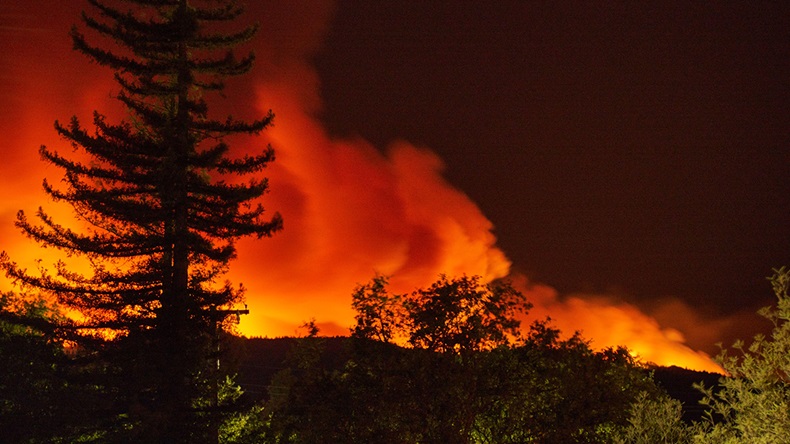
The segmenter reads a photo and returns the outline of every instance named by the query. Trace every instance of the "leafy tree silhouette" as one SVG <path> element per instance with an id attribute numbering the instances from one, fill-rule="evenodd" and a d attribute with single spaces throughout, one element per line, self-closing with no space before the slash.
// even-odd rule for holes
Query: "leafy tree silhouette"
<path id="1" fill-rule="evenodd" d="M 774 323 L 770 335 L 756 335 L 747 347 L 743 341 L 737 341 L 730 350 L 724 349 L 716 359 L 726 373 L 714 387 L 700 382 L 696 386 L 704 396 L 700 403 L 706 408 L 704 419 L 689 425 L 681 422 L 681 410 L 679 402 L 667 397 L 656 399 L 639 398 L 631 407 L 628 427 L 621 428 L 615 437 L 616 443 L 715 443 L 738 444 L 746 443 L 775 444 L 790 443 L 790 269 L 779 268 L 769 277 L 777 302 L 776 306 L 763 308 L 757 313 Z"/>
<path id="2" fill-rule="evenodd" d="M 308 337 L 298 342 L 285 369 L 273 379 L 271 397 L 262 410 L 269 423 L 259 429 L 259 436 L 269 436 L 270 442 L 397 443 L 611 443 L 612 432 L 627 423 L 629 405 L 644 391 L 651 400 L 660 392 L 649 376 L 624 348 L 595 351 L 577 333 L 566 340 L 546 322 L 535 322 L 525 331 L 520 330 L 517 316 L 525 313 L 531 306 L 506 280 L 485 284 L 476 276 L 449 277 L 442 275 L 431 286 L 400 295 L 389 293 L 387 278 L 379 275 L 370 282 L 357 287 L 352 296 L 352 306 L 357 313 L 351 336 L 340 349 L 328 349 L 328 338 Z"/>

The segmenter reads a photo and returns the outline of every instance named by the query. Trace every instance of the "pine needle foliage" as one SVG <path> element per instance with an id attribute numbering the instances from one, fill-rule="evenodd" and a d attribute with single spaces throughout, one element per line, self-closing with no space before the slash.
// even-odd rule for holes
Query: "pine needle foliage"
<path id="1" fill-rule="evenodd" d="M 71 30 L 74 49 L 98 64 L 112 69 L 119 88 L 117 98 L 128 111 L 128 118 L 115 124 L 99 112 L 93 114 L 93 131 L 86 128 L 75 116 L 67 123 L 55 122 L 55 130 L 74 147 L 76 154 L 66 155 L 42 146 L 40 152 L 43 160 L 64 170 L 63 185 L 56 186 L 44 180 L 43 189 L 54 200 L 71 205 L 81 222 L 63 225 L 40 207 L 33 221 L 21 210 L 15 225 L 38 243 L 86 258 L 92 266 L 89 273 L 76 272 L 67 262 L 59 261 L 51 272 L 32 273 L 18 266 L 4 252 L 0 263 L 11 279 L 54 294 L 62 305 L 80 314 L 80 322 L 60 323 L 58 331 L 105 359 L 105 374 L 118 376 L 117 386 L 107 383 L 117 400 L 125 434 L 138 442 L 198 442 L 210 434 L 194 407 L 198 398 L 216 396 L 216 383 L 211 381 L 212 343 L 223 323 L 223 311 L 241 301 L 243 290 L 221 280 L 236 252 L 234 242 L 243 236 L 269 237 L 283 227 L 280 215 L 266 216 L 260 202 L 269 185 L 259 174 L 275 157 L 270 145 L 256 154 L 232 158 L 227 138 L 236 135 L 256 135 L 272 123 L 272 111 L 256 121 L 210 117 L 206 94 L 223 90 L 226 79 L 250 71 L 254 55 L 235 56 L 234 48 L 254 37 L 257 25 L 227 32 L 244 10 L 232 0 L 88 0 L 89 10 L 82 15 L 82 26 Z"/>

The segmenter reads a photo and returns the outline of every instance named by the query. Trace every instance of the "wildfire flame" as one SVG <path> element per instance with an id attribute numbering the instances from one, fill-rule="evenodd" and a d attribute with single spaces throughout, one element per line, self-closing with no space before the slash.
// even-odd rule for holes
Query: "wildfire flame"
<path id="1" fill-rule="evenodd" d="M 316 116 L 320 108 L 317 74 L 307 61 L 318 47 L 331 15 L 331 7 L 315 8 L 313 3 L 262 6 L 255 1 L 251 13 L 267 18 L 264 34 L 255 40 L 259 63 L 250 84 L 231 83 L 227 100 L 216 107 L 242 117 L 260 115 L 272 108 L 276 112 L 275 126 L 260 139 L 240 141 L 234 145 L 240 154 L 260 148 L 261 143 L 270 142 L 275 148 L 278 160 L 265 172 L 272 189 L 263 201 L 267 209 L 283 214 L 286 229 L 271 239 L 239 241 L 239 258 L 231 265 L 230 280 L 245 283 L 250 314 L 242 319 L 239 331 L 250 336 L 293 335 L 300 324 L 314 317 L 325 335 L 346 335 L 353 321 L 350 295 L 356 284 L 366 282 L 377 273 L 389 275 L 393 292 L 407 292 L 435 281 L 439 273 L 479 275 L 486 280 L 509 276 L 511 263 L 496 243 L 492 225 L 472 200 L 442 177 L 442 160 L 428 148 L 395 140 L 383 153 L 363 139 L 337 140 L 329 136 Z M 13 87 L 0 94 L 0 130 L 4 136 L 0 213 L 0 246 L 15 261 L 33 266 L 39 257 L 46 263 L 54 262 L 54 252 L 38 248 L 16 231 L 12 223 L 19 208 L 31 214 L 40 204 L 61 220 L 71 217 L 69 208 L 55 211 L 39 189 L 43 177 L 56 184 L 61 172 L 38 161 L 37 148 L 42 143 L 65 152 L 69 150 L 51 128 L 53 119 L 65 120 L 75 114 L 87 122 L 94 108 L 116 119 L 126 116 L 110 96 L 115 87 L 110 76 L 69 50 L 67 28 L 78 18 L 73 6 L 62 6 L 64 14 L 36 14 L 46 3 L 39 0 L 28 3 L 29 12 L 45 20 L 31 28 L 25 14 L 1 16 L 9 25 L 0 26 L 0 36 L 12 50 L 0 55 L 4 83 Z M 568 333 L 579 330 L 598 347 L 625 345 L 644 360 L 719 372 L 709 357 L 686 346 L 680 331 L 662 328 L 657 321 L 633 306 L 600 296 L 570 295 L 563 298 L 549 286 L 531 282 L 524 276 L 510 276 L 535 306 L 529 319 L 553 318 L 553 325 Z M 12 288 L 2 277 L 0 291 Z"/>

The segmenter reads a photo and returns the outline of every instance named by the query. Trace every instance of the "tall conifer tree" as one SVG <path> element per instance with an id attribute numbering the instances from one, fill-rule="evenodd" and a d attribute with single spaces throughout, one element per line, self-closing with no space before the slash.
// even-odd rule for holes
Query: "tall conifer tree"
<path id="1" fill-rule="evenodd" d="M 275 158 L 271 146 L 254 156 L 230 157 L 226 136 L 259 133 L 272 122 L 273 113 L 253 122 L 210 118 L 204 94 L 223 90 L 225 79 L 251 70 L 253 54 L 236 59 L 232 49 L 255 35 L 255 25 L 231 32 L 217 30 L 240 16 L 242 9 L 232 0 L 88 0 L 92 11 L 81 16 L 84 25 L 95 37 L 89 38 L 75 26 L 71 32 L 74 48 L 99 64 L 113 69 L 120 91 L 116 96 L 129 111 L 128 119 L 115 124 L 96 111 L 93 118 L 94 131 L 87 130 L 74 116 L 68 124 L 55 123 L 56 131 L 86 156 L 68 157 L 42 146 L 42 159 L 63 169 L 65 186 L 56 187 L 44 181 L 44 189 L 54 200 L 69 203 L 83 222 L 80 230 L 61 225 L 40 208 L 35 223 L 19 212 L 17 226 L 37 242 L 88 258 L 93 272 L 83 275 L 58 262 L 53 273 L 29 274 L 3 254 L 2 266 L 10 277 L 56 295 L 61 303 L 83 315 L 79 322 L 61 329 L 101 358 L 107 375 L 117 377 L 116 384 L 108 382 L 125 435 L 134 442 L 211 442 L 213 416 L 204 400 L 217 397 L 212 342 L 228 308 L 240 300 L 242 292 L 219 280 L 235 255 L 234 240 L 246 236 L 270 236 L 283 226 L 279 214 L 266 218 L 258 199 L 267 191 L 267 180 L 252 176 Z M 113 44 L 95 45 L 96 36 Z"/>

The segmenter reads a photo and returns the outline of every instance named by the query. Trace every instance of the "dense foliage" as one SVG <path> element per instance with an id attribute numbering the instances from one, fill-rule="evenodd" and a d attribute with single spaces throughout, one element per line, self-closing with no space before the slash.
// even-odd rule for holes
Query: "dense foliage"
<path id="1" fill-rule="evenodd" d="M 42 298 L 8 292 L 0 294 L 0 360 L 3 366 L 0 372 L 0 436 L 5 443 L 36 443 L 71 442 L 90 429 L 89 425 L 95 424 L 94 414 L 107 407 L 102 405 L 92 382 L 73 373 L 78 369 L 62 344 L 52 339 L 48 333 L 51 323 L 62 316 Z"/>
<path id="2" fill-rule="evenodd" d="M 271 146 L 252 156 L 230 158 L 226 135 L 259 133 L 273 121 L 271 112 L 258 121 L 246 122 L 229 117 L 218 120 L 209 116 L 205 94 L 221 90 L 227 77 L 243 74 L 252 67 L 252 54 L 237 59 L 231 49 L 254 36 L 255 25 L 229 33 L 227 23 L 235 21 L 243 11 L 231 0 L 88 0 L 92 10 L 81 17 L 92 38 L 75 27 L 71 34 L 75 49 L 99 64 L 113 69 L 120 90 L 117 97 L 129 113 L 128 119 L 115 124 L 96 111 L 92 130 L 85 129 L 76 117 L 66 124 L 56 122 L 55 130 L 75 148 L 76 153 L 67 156 L 43 146 L 40 151 L 44 160 L 64 171 L 63 188 L 44 182 L 44 190 L 53 200 L 71 204 L 79 221 L 64 225 L 39 208 L 36 223 L 20 211 L 16 226 L 37 242 L 86 259 L 91 271 L 84 273 L 60 261 L 51 272 L 29 273 L 4 254 L 0 263 L 10 278 L 56 297 L 60 305 L 79 314 L 79 321 L 56 320 L 49 333 L 76 343 L 75 352 L 81 359 L 96 358 L 89 367 L 114 406 L 106 413 L 114 419 L 101 441 L 192 443 L 216 440 L 218 421 L 217 395 L 221 378 L 216 369 L 216 344 L 229 309 L 243 297 L 240 290 L 220 280 L 235 254 L 234 240 L 245 235 L 269 236 L 282 227 L 279 215 L 265 220 L 259 199 L 267 190 L 267 181 L 254 175 L 275 158 Z"/>
<path id="3" fill-rule="evenodd" d="M 593 350 L 577 335 L 563 341 L 557 331 L 540 322 L 533 324 L 527 333 L 520 334 L 515 316 L 530 306 L 506 281 L 483 286 L 477 277 L 449 278 L 442 276 L 435 284 L 407 295 L 390 295 L 381 276 L 354 292 L 354 304 L 358 314 L 354 333 L 339 353 L 336 349 L 328 360 L 324 351 L 325 339 L 309 335 L 294 348 L 288 367 L 274 378 L 270 400 L 261 413 L 267 421 L 261 423 L 259 442 L 313 443 L 318 442 L 349 443 L 590 443 L 611 441 L 612 431 L 626 424 L 628 407 L 639 393 L 659 393 L 649 377 L 624 349 Z M 406 347 L 394 343 L 398 337 Z"/>
<path id="4" fill-rule="evenodd" d="M 748 347 L 741 340 L 735 344 L 732 351 L 725 350 L 718 356 L 717 361 L 727 373 L 715 387 L 698 386 L 704 395 L 702 404 L 707 407 L 706 419 L 688 426 L 680 422 L 680 410 L 673 399 L 664 399 L 660 402 L 641 398 L 631 409 L 630 426 L 622 430 L 620 442 L 635 443 L 657 442 L 661 443 L 690 442 L 701 444 L 708 443 L 741 444 L 767 443 L 775 444 L 790 443 L 790 269 L 777 269 L 770 279 L 777 302 L 776 306 L 762 309 L 759 313 L 774 324 L 770 336 L 757 335 Z M 661 436 L 667 437 L 662 440 L 657 440 Z"/>
<path id="5" fill-rule="evenodd" d="M 776 323 L 771 338 L 757 336 L 752 346 L 737 348 L 741 354 L 723 353 L 719 360 L 729 373 L 716 388 L 703 388 L 704 402 L 709 409 L 705 420 L 690 423 L 682 418 L 683 406 L 656 386 L 646 368 L 635 362 L 625 348 L 594 351 L 577 335 L 564 339 L 544 322 L 533 323 L 525 333 L 463 334 L 460 338 L 481 337 L 479 348 L 456 348 L 457 335 L 443 335 L 446 345 L 416 346 L 408 340 L 420 325 L 420 336 L 431 330 L 409 319 L 427 319 L 419 314 L 434 295 L 451 302 L 452 311 L 435 316 L 444 324 L 449 315 L 493 320 L 500 307 L 529 307 L 506 282 L 482 286 L 477 278 L 441 279 L 431 286 L 408 295 L 390 295 L 383 277 L 357 289 L 353 299 L 359 318 L 350 338 L 321 338 L 314 324 L 308 324 L 308 337 L 282 339 L 278 348 L 253 351 L 253 366 L 242 371 L 244 378 L 264 373 L 251 387 L 268 387 L 268 396 L 253 398 L 243 394 L 234 380 L 227 378 L 219 388 L 218 405 L 231 407 L 218 428 L 218 442 L 229 443 L 574 443 L 779 443 L 786 442 L 788 319 L 787 292 L 790 274 L 782 269 L 772 278 L 780 304 L 762 313 Z M 2 435 L 11 442 L 42 442 L 105 441 L 108 436 L 89 414 L 106 407 L 93 384 L 72 385 L 64 374 L 78 369 L 62 344 L 50 342 L 44 332 L 56 316 L 45 305 L 8 294 L 2 297 L 0 354 L 12 364 L 0 382 L 3 399 L 0 429 L 16 433 Z M 75 399 L 92 407 L 74 411 L 70 403 Z M 511 316 L 501 316 L 502 325 L 518 327 Z M 411 298 L 425 295 L 425 304 L 412 304 Z M 458 303 L 467 299 L 492 302 L 487 304 Z M 30 425 L 22 434 L 13 423 Z M 388 325 L 390 335 L 381 335 L 380 327 Z"/>

